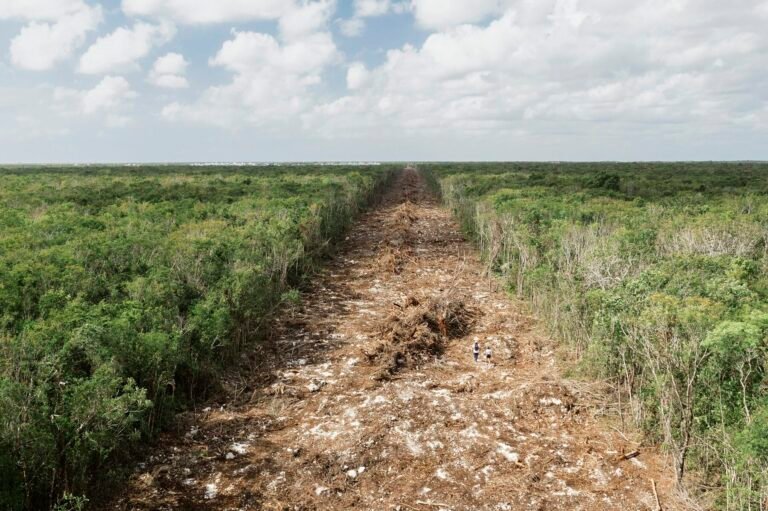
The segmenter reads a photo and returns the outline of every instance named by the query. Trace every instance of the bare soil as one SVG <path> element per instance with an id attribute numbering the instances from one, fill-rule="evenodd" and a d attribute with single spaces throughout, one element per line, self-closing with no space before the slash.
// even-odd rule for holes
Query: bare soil
<path id="1" fill-rule="evenodd" d="M 315 279 L 299 307 L 284 309 L 274 321 L 274 339 L 249 355 L 225 379 L 227 394 L 199 411 L 180 416 L 180 430 L 164 437 L 115 499 L 104 509 L 123 510 L 554 510 L 657 510 L 654 482 L 664 509 L 683 509 L 674 497 L 673 480 L 666 458 L 619 429 L 606 387 L 564 378 L 551 340 L 536 329 L 535 321 L 485 274 L 476 250 L 465 240 L 451 215 L 436 202 L 415 170 L 406 168 L 378 207 L 357 222 L 335 257 Z M 472 361 L 473 338 L 492 350 L 492 363 Z"/>

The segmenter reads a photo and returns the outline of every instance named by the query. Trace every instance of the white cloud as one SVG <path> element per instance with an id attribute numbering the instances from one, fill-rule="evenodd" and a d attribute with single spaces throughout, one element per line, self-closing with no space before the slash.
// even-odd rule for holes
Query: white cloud
<path id="1" fill-rule="evenodd" d="M 162 88 L 175 89 L 180 89 L 189 87 L 189 83 L 186 77 L 177 75 L 159 75 L 151 77 L 151 82 L 155 85 Z"/>
<path id="2" fill-rule="evenodd" d="M 278 21 L 281 35 L 285 39 L 298 38 L 304 35 L 317 31 L 327 23 L 328 19 L 336 8 L 336 0 L 157 0 L 122 0 L 122 10 L 129 16 L 153 17 L 181 24 L 191 24 L 242 23 L 265 20 Z"/>
<path id="3" fill-rule="evenodd" d="M 309 34 L 316 32 L 325 26 L 336 7 L 335 0 L 318 0 L 316 1 L 306 2 L 289 9 L 280 17 L 279 22 L 280 33 L 283 39 L 287 40 L 300 38 Z"/>
<path id="4" fill-rule="evenodd" d="M 388 13 L 391 6 L 390 0 L 355 0 L 354 7 L 355 16 L 360 18 L 380 16 Z"/>
<path id="5" fill-rule="evenodd" d="M 263 20 L 277 20 L 295 7 L 295 2 L 291 0 L 122 0 L 122 9 L 128 16 L 149 16 L 173 20 L 178 23 L 189 24 L 233 23 Z"/>
<path id="6" fill-rule="evenodd" d="M 62 88 L 55 89 L 53 94 L 54 100 L 60 113 L 67 116 L 76 116 L 95 117 L 102 120 L 108 127 L 122 127 L 131 121 L 127 113 L 131 106 L 133 100 L 138 96 L 124 77 L 116 76 L 105 76 L 93 89 L 81 90 Z"/>
<path id="7" fill-rule="evenodd" d="M 174 75 L 181 75 L 185 74 L 188 63 L 183 55 L 171 52 L 157 59 L 153 67 L 153 72 L 159 75 L 163 75 L 167 74 Z"/>
<path id="8" fill-rule="evenodd" d="M 156 25 L 140 22 L 129 28 L 120 27 L 110 34 L 101 37 L 87 49 L 80 59 L 78 71 L 87 74 L 100 74 L 118 71 L 129 71 L 137 69 L 136 61 L 148 55 L 152 48 L 164 44 L 173 38 L 175 31 L 174 26 L 167 23 Z"/>
<path id="9" fill-rule="evenodd" d="M 126 79 L 122 77 L 106 76 L 94 88 L 83 93 L 82 98 L 82 109 L 85 114 L 91 114 L 99 112 L 114 110 L 121 107 L 128 101 L 136 97 L 136 93 L 132 90 L 130 85 Z"/>
<path id="10" fill-rule="evenodd" d="M 749 54 L 757 50 L 763 43 L 757 34 L 748 33 L 735 33 L 730 37 L 719 40 L 705 40 L 697 43 L 678 39 L 663 39 L 651 44 L 649 49 L 651 57 L 654 61 L 671 67 L 686 67 L 701 68 L 713 64 L 718 61 L 724 63 L 732 58 Z"/>
<path id="11" fill-rule="evenodd" d="M 11 61 L 14 66 L 27 70 L 42 71 L 50 69 L 57 63 L 70 57 L 74 51 L 84 43 L 87 33 L 96 29 L 103 19 L 101 6 L 91 7 L 79 0 L 4 0 L 0 4 L 0 19 L 23 20 L 30 22 L 11 40 L 10 51 Z"/>
<path id="12" fill-rule="evenodd" d="M 83 11 L 89 8 L 82 0 L 3 0 L 0 4 L 0 19 L 18 19 L 30 21 L 35 20 L 39 20 L 56 21 L 63 17 Z"/>
<path id="13" fill-rule="evenodd" d="M 502 11 L 501 0 L 452 0 L 448 2 L 444 0 L 412 0 L 412 7 L 417 23 L 422 27 L 428 29 L 441 29 L 467 23 L 474 23 L 482 21 L 493 15 Z"/>
<path id="14" fill-rule="evenodd" d="M 326 32 L 317 32 L 281 43 L 271 35 L 262 33 L 233 31 L 233 37 L 224 43 L 218 53 L 210 61 L 211 66 L 225 68 L 233 73 L 233 79 L 229 84 L 208 88 L 197 102 L 189 105 L 174 103 L 163 109 L 165 119 L 211 123 L 228 127 L 244 125 L 268 126 L 289 124 L 296 121 L 298 115 L 308 110 L 314 104 L 310 89 L 321 82 L 322 74 L 327 67 L 339 59 L 339 54 L 330 34 Z"/>
<path id="15" fill-rule="evenodd" d="M 666 131 L 696 133 L 752 120 L 757 127 L 760 116 L 749 116 L 768 101 L 768 89 L 747 84 L 768 83 L 768 72 L 761 63 L 768 54 L 768 34 L 761 33 L 759 20 L 746 20 L 740 15 L 758 4 L 751 0 L 736 0 L 737 5 L 701 0 L 707 5 L 656 0 L 642 0 L 629 8 L 604 0 L 522 0 L 498 15 L 502 2 L 413 0 L 414 13 L 420 25 L 436 29 L 419 48 L 408 45 L 387 52 L 385 63 L 371 70 L 352 66 L 347 71 L 348 95 L 319 105 L 303 117 L 306 127 L 331 138 L 375 136 L 404 130 L 413 134 L 457 135 L 535 132 L 580 132 L 587 126 L 607 134 L 634 133 L 652 126 L 656 134 Z M 473 24 L 489 16 L 494 17 L 489 23 Z"/>
<path id="16" fill-rule="evenodd" d="M 156 60 L 150 74 L 149 78 L 150 82 L 159 87 L 176 89 L 189 87 L 189 84 L 185 76 L 188 63 L 182 54 L 175 53 L 169 53 Z"/>
<path id="17" fill-rule="evenodd" d="M 17 67 L 29 70 L 40 71 L 51 69 L 57 62 L 67 59 L 74 51 L 84 43 L 86 35 L 89 31 L 95 30 L 102 20 L 102 12 L 100 7 L 92 8 L 85 7 L 79 10 L 65 14 L 52 23 L 33 21 L 21 29 L 20 33 L 11 41 L 10 51 L 12 63 Z"/>
<path id="18" fill-rule="evenodd" d="M 362 88 L 369 81 L 370 74 L 365 65 L 359 62 L 355 62 L 349 66 L 346 77 L 346 81 L 348 89 L 355 90 Z"/>
<path id="19" fill-rule="evenodd" d="M 768 19 L 768 1 L 765 1 L 757 6 L 755 9 L 759 16 Z"/>
<path id="20" fill-rule="evenodd" d="M 290 74 L 303 75 L 312 75 L 327 65 L 336 55 L 336 48 L 329 33 L 318 33 L 307 36 L 303 39 L 282 45 L 272 36 L 268 34 L 249 32 L 240 32 L 234 31 L 234 38 L 225 42 L 217 54 L 211 61 L 212 65 L 222 67 L 241 74 L 257 74 L 269 69 L 280 70 Z"/>
<path id="21" fill-rule="evenodd" d="M 350 18 L 348 19 L 338 20 L 339 27 L 342 34 L 347 37 L 356 37 L 361 36 L 365 27 L 365 23 L 362 19 L 356 18 Z"/>

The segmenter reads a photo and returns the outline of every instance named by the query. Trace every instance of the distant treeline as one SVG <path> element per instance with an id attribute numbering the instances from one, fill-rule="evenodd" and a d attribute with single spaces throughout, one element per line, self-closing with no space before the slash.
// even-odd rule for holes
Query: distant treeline
<path id="1" fill-rule="evenodd" d="M 504 277 L 512 292 L 528 300 L 553 333 L 574 351 L 586 373 L 614 381 L 624 414 L 672 453 L 679 482 L 713 508 L 767 510 L 768 506 L 768 219 L 768 164 L 744 163 L 633 163 L 434 164 L 421 166 L 481 248 L 489 266 Z"/>
<path id="2" fill-rule="evenodd" d="M 258 336 L 265 319 L 327 252 L 329 241 L 339 236 L 394 172 L 394 167 L 180 167 L 49 167 L 0 169 L 0 509 L 81 509 L 93 485 L 110 478 L 136 445 L 157 433 L 177 409 L 204 397 L 224 365 Z"/>

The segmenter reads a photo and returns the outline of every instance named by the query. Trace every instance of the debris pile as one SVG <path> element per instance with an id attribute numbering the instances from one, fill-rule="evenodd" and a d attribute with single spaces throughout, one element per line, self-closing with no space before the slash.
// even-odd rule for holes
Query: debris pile
<path id="1" fill-rule="evenodd" d="M 410 226 L 417 220 L 418 216 L 414 204 L 408 200 L 409 201 L 404 202 L 395 209 L 392 219 L 394 224 L 404 226 Z"/>
<path id="2" fill-rule="evenodd" d="M 384 226 L 384 231 L 386 235 L 385 241 L 388 249 L 391 251 L 405 250 L 413 244 L 413 226 L 417 219 L 415 211 L 415 206 L 409 202 L 405 202 L 396 208 L 391 216 L 386 222 Z"/>
<path id="3" fill-rule="evenodd" d="M 409 295 L 402 304 L 395 304 L 392 313 L 378 325 L 379 338 L 374 344 L 363 347 L 363 352 L 369 363 L 382 365 L 381 369 L 374 378 L 378 380 L 386 380 L 404 367 L 416 367 L 444 353 L 447 341 L 466 335 L 470 330 L 477 316 L 477 312 L 467 307 L 463 300 L 442 298 L 435 299 L 427 298 L 420 299 Z"/>
<path id="4" fill-rule="evenodd" d="M 388 246 L 383 249 L 377 261 L 377 266 L 380 271 L 392 274 L 400 274 L 403 270 L 405 265 L 412 257 L 412 251 L 408 246 L 404 246 L 393 248 Z"/>

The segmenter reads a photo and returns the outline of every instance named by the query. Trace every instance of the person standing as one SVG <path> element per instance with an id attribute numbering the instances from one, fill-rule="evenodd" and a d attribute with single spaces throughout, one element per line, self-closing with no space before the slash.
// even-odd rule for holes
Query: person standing
<path id="1" fill-rule="evenodd" d="M 486 347 L 485 353 L 486 361 L 488 365 L 491 365 L 492 355 L 492 351 L 489 345 L 488 347 Z"/>
<path id="2" fill-rule="evenodd" d="M 480 351 L 480 347 L 478 338 L 476 336 L 474 339 L 473 348 L 473 352 L 474 362 L 477 363 L 479 358 Z"/>

